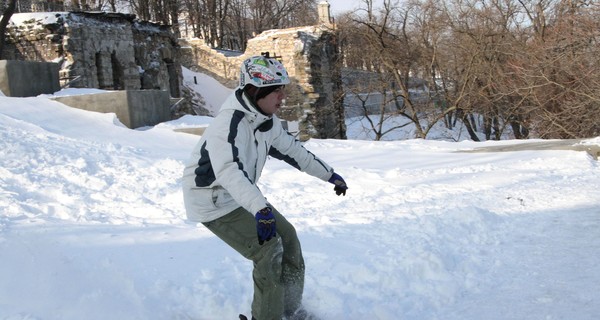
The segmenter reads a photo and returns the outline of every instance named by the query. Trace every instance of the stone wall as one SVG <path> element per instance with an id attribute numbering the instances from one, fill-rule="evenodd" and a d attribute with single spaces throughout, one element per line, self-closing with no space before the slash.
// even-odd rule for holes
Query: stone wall
<path id="1" fill-rule="evenodd" d="M 207 45 L 203 40 L 196 38 L 191 39 L 179 39 L 180 53 L 180 61 L 182 65 L 191 70 L 197 71 L 200 70 L 210 75 L 228 87 L 233 88 L 237 85 L 237 80 L 239 76 L 239 68 L 241 63 L 247 56 L 239 53 L 235 53 L 226 54 L 221 51 L 213 49 Z"/>
<path id="2" fill-rule="evenodd" d="M 214 50 L 206 45 L 200 40 L 182 40 L 181 45 L 181 64 L 193 70 L 200 69 L 232 88 L 236 86 L 241 62 L 248 57 L 266 52 L 280 60 L 286 67 L 293 83 L 287 87 L 288 98 L 285 105 L 278 116 L 288 121 L 295 121 L 299 123 L 300 138 L 304 140 L 310 138 L 345 138 L 345 128 L 341 98 L 342 93 L 341 80 L 337 63 L 337 51 L 334 33 L 327 25 L 315 26 L 266 31 L 248 41 L 246 52 L 236 54 Z"/>
<path id="3" fill-rule="evenodd" d="M 142 89 L 155 89 L 166 90 L 170 92 L 172 97 L 181 97 L 180 86 L 182 82 L 182 76 L 181 65 L 179 61 L 179 47 L 176 39 L 168 26 L 160 26 L 153 23 L 136 21 L 133 26 L 134 50 L 134 55 L 136 60 L 143 69 L 140 75 Z"/>
<path id="4" fill-rule="evenodd" d="M 7 59 L 52 62 L 61 63 L 60 77 L 63 85 L 71 81 L 70 87 L 95 88 L 117 90 L 155 89 L 168 91 L 172 97 L 180 97 L 181 68 L 178 61 L 176 40 L 168 28 L 151 23 L 143 23 L 136 21 L 134 15 L 100 12 L 96 13 L 84 12 L 57 12 L 39 16 L 31 20 L 9 25 L 7 41 L 4 54 Z M 14 14 L 12 21 L 19 20 L 19 14 Z"/>

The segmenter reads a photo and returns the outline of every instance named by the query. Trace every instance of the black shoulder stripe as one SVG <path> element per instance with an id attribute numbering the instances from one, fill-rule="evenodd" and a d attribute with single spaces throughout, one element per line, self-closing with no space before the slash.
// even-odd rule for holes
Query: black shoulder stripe
<path id="1" fill-rule="evenodd" d="M 233 161 L 237 163 L 239 170 L 243 172 L 244 176 L 252 183 L 253 183 L 248 174 L 245 170 L 242 163 L 239 158 L 239 150 L 235 143 L 236 136 L 237 138 L 239 125 L 245 115 L 243 111 L 235 110 L 230 123 L 229 133 L 228 138 L 228 142 L 231 148 L 232 156 Z"/>
<path id="2" fill-rule="evenodd" d="M 201 148 L 200 153 L 200 158 L 198 161 L 198 166 L 195 170 L 196 177 L 195 178 L 195 183 L 197 187 L 206 187 L 210 185 L 214 182 L 216 178 L 210 160 L 209 152 L 206 148 L 206 143 L 205 141 Z"/>

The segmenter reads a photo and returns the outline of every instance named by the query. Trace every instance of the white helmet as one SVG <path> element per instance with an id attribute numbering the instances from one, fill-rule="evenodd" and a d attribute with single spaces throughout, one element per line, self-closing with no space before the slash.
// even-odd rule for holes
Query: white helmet
<path id="1" fill-rule="evenodd" d="M 242 63 L 241 68 L 239 88 L 244 88 L 247 83 L 259 88 L 276 85 L 286 85 L 290 83 L 290 79 L 286 70 L 282 63 L 275 59 L 262 56 L 254 56 L 247 59 Z"/>

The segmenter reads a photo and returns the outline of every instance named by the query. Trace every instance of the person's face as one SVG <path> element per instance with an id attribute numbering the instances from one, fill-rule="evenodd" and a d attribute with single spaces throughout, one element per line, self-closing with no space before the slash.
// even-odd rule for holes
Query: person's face
<path id="1" fill-rule="evenodd" d="M 273 91 L 263 98 L 260 99 L 256 102 L 258 106 L 264 113 L 268 115 L 272 115 L 276 113 L 280 108 L 284 99 L 285 99 L 286 95 L 284 86 L 281 86 Z"/>

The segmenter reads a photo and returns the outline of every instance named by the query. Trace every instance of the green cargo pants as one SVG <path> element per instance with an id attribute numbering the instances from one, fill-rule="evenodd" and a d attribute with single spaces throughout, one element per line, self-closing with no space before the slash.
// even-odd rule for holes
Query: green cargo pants
<path id="1" fill-rule="evenodd" d="M 256 221 L 254 215 L 241 207 L 222 217 L 204 224 L 207 228 L 243 256 L 253 261 L 253 267 L 254 295 L 252 305 L 252 316 L 258 320 L 280 320 L 284 314 L 290 315 L 300 308 L 304 284 L 304 274 L 305 268 L 299 240 L 293 226 L 275 209 L 272 210 L 276 220 L 276 229 L 277 237 L 259 246 L 257 235 Z"/>

